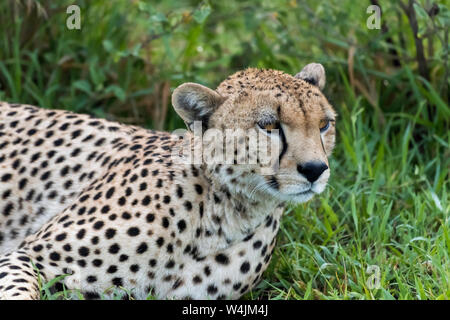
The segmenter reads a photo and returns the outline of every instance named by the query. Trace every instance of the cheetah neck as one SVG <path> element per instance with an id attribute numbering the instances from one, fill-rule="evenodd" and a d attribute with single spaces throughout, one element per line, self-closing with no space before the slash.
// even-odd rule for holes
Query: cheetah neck
<path id="1" fill-rule="evenodd" d="M 277 208 L 284 206 L 279 200 L 259 194 L 255 195 L 250 198 L 248 193 L 235 185 L 231 186 L 205 173 L 205 178 L 208 182 L 208 189 L 204 199 L 204 215 L 198 222 L 197 228 L 202 231 L 197 246 L 200 254 L 206 255 L 212 252 L 230 247 L 252 235 L 261 225 L 265 225 L 268 220 L 276 219 L 279 220 L 280 216 L 273 216 Z"/>

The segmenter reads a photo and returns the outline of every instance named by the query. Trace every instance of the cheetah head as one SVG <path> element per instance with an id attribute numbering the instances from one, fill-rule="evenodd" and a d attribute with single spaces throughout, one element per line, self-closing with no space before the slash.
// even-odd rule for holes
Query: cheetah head
<path id="1" fill-rule="evenodd" d="M 196 83 L 186 83 L 175 89 L 172 98 L 174 108 L 192 130 L 194 123 L 201 122 L 203 130 L 215 129 L 223 131 L 229 129 L 257 133 L 271 143 L 276 142 L 271 148 L 271 156 L 276 158 L 276 163 L 270 162 L 271 170 L 268 174 L 258 157 L 256 163 L 241 163 L 235 158 L 232 164 L 214 163 L 208 166 L 210 172 L 232 190 L 250 195 L 258 194 L 262 197 L 297 203 L 307 201 L 324 190 L 330 175 L 328 157 L 332 152 L 335 141 L 335 112 L 321 91 L 325 84 L 325 70 L 321 64 L 310 63 L 294 76 L 275 70 L 247 69 L 236 73 L 225 79 L 215 91 Z M 237 157 L 250 147 L 241 144 L 249 141 L 248 137 L 241 138 L 234 153 Z"/>

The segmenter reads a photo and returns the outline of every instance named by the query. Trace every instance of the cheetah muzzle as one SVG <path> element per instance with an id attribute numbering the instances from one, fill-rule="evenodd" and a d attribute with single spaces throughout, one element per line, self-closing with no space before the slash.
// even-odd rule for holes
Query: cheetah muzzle
<path id="1" fill-rule="evenodd" d="M 272 70 L 248 69 L 233 74 L 213 90 L 198 84 L 186 83 L 175 89 L 172 98 L 173 106 L 189 128 L 184 135 L 148 130 L 64 111 L 43 109 L 28 105 L 0 103 L 0 299 L 40 299 L 39 278 L 45 282 L 64 274 L 62 283 L 70 292 L 80 292 L 87 298 L 106 298 L 127 293 L 144 300 L 149 294 L 164 299 L 237 299 L 257 284 L 270 261 L 284 206 L 289 202 L 296 203 L 307 201 L 325 189 L 330 173 L 328 158 L 334 146 L 335 136 L 335 113 L 321 91 L 325 83 L 325 73 L 321 64 L 309 64 L 295 76 Z M 242 163 L 245 154 L 252 156 L 252 144 L 247 136 L 237 136 L 232 162 L 205 161 L 183 162 L 175 161 L 173 151 L 183 144 L 190 148 L 195 145 L 195 125 L 201 123 L 201 133 L 230 130 L 255 133 L 271 146 L 270 158 L 276 162 L 263 162 L 263 157 L 253 154 L 255 161 Z M 207 139 L 200 144 L 204 147 L 212 147 Z"/>

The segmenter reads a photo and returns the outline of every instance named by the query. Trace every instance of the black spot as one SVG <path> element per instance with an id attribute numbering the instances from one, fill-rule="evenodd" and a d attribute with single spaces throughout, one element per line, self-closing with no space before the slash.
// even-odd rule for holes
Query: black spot
<path id="1" fill-rule="evenodd" d="M 163 237 L 159 237 L 156 241 L 156 242 L 158 246 L 158 247 L 162 247 L 162 246 L 164 243 L 164 239 Z"/>
<path id="2" fill-rule="evenodd" d="M 135 227 L 130 227 L 132 228 L 129 228 L 127 232 L 129 236 L 134 236 L 132 237 L 139 235 L 140 231 L 139 228 Z"/>
<path id="3" fill-rule="evenodd" d="M 118 266 L 112 265 L 108 267 L 107 272 L 108 273 L 112 273 L 110 274 L 117 272 L 118 268 L 116 267 Z"/>
<path id="4" fill-rule="evenodd" d="M 116 188 L 112 187 L 106 192 L 106 195 L 105 195 L 107 199 L 109 199 L 113 196 L 115 189 Z"/>
<path id="5" fill-rule="evenodd" d="M 80 203 L 81 202 L 85 202 L 88 198 L 89 200 L 89 195 L 86 194 L 82 196 L 79 198 Z"/>
<path id="6" fill-rule="evenodd" d="M 86 247 L 80 247 L 78 251 L 81 256 L 85 257 L 89 255 L 89 249 Z"/>
<path id="7" fill-rule="evenodd" d="M 142 243 L 137 247 L 136 252 L 136 253 L 141 254 L 147 251 L 148 247 L 148 245 L 144 242 Z"/>
<path id="8" fill-rule="evenodd" d="M 242 240 L 246 242 L 247 241 L 251 240 L 254 235 L 253 233 L 252 233 L 248 235 Z"/>
<path id="9" fill-rule="evenodd" d="M 266 225 L 264 226 L 269 227 L 272 223 L 273 219 L 272 216 L 268 216 L 266 219 Z"/>
<path id="10" fill-rule="evenodd" d="M 177 224 L 178 229 L 181 234 L 186 228 L 186 224 L 185 220 L 180 220 Z"/>
<path id="11" fill-rule="evenodd" d="M 116 232 L 116 230 L 111 228 L 108 228 L 105 233 L 106 238 L 109 239 L 113 238 L 115 236 Z"/>
<path id="12" fill-rule="evenodd" d="M 262 266 L 262 265 L 260 262 L 255 269 L 255 273 L 256 271 L 257 273 L 261 270 Z"/>
<path id="13" fill-rule="evenodd" d="M 181 198 L 183 197 L 183 190 L 181 186 L 177 185 L 177 187 L 176 192 L 178 197 Z"/>
<path id="14" fill-rule="evenodd" d="M 123 286 L 123 282 L 122 278 L 113 278 L 112 283 L 116 286 Z"/>
<path id="15" fill-rule="evenodd" d="M 47 180 L 51 175 L 51 172 L 49 171 L 47 171 L 43 173 L 41 177 L 41 180 L 43 181 Z"/>
<path id="16" fill-rule="evenodd" d="M 60 138 L 60 139 L 55 140 L 53 144 L 55 145 L 53 146 L 59 146 L 63 144 L 64 143 L 64 139 Z"/>
<path id="17" fill-rule="evenodd" d="M 97 230 L 101 229 L 104 225 L 104 222 L 102 221 L 97 221 L 93 226 L 93 228 Z"/>
<path id="18" fill-rule="evenodd" d="M 193 282 L 194 284 L 198 284 L 202 282 L 202 278 L 198 275 L 196 275 L 195 277 L 194 275 Z"/>
<path id="19" fill-rule="evenodd" d="M 262 245 L 262 243 L 259 239 L 257 242 L 256 240 L 253 244 L 253 248 L 255 249 L 259 249 Z"/>
<path id="20" fill-rule="evenodd" d="M 147 206 L 150 202 L 151 200 L 150 196 L 146 195 L 148 196 L 145 196 L 142 200 L 142 205 Z"/>
<path id="21" fill-rule="evenodd" d="M 144 182 L 140 184 L 139 190 L 141 191 L 145 191 L 147 188 L 147 183 Z"/>
<path id="22" fill-rule="evenodd" d="M 72 139 L 74 139 L 81 135 L 82 131 L 80 130 L 75 130 L 77 131 L 73 131 L 71 135 L 72 137 Z"/>
<path id="23" fill-rule="evenodd" d="M 146 219 L 148 223 L 149 223 L 153 222 L 155 218 L 154 214 L 147 214 Z"/>
<path id="24" fill-rule="evenodd" d="M 104 214 L 108 213 L 110 210 L 110 206 L 108 205 L 106 205 L 102 207 L 101 212 Z"/>
<path id="25" fill-rule="evenodd" d="M 99 259 L 94 259 L 92 263 L 95 267 L 100 267 L 102 265 L 103 261 Z"/>
<path id="26" fill-rule="evenodd" d="M 81 149 L 79 148 L 75 148 L 77 149 L 74 149 L 70 155 L 71 157 L 75 157 L 77 156 L 81 153 Z"/>
<path id="27" fill-rule="evenodd" d="M 24 178 L 20 180 L 19 183 L 19 189 L 22 190 L 24 189 L 28 181 L 26 178 Z"/>
<path id="28" fill-rule="evenodd" d="M 104 143 L 106 139 L 104 138 L 103 138 L 99 139 L 99 140 L 95 142 L 95 146 L 100 146 Z"/>
<path id="29" fill-rule="evenodd" d="M 213 193 L 214 202 L 217 204 L 218 204 L 222 201 L 221 200 L 216 194 L 217 193 Z"/>
<path id="30" fill-rule="evenodd" d="M 123 195 L 120 199 L 119 197 L 118 204 L 121 206 L 125 205 L 126 201 L 126 199 Z"/>
<path id="31" fill-rule="evenodd" d="M 95 299 L 99 299 L 100 297 L 98 293 L 94 292 L 83 292 L 83 295 L 85 299 L 90 300 Z"/>
<path id="32" fill-rule="evenodd" d="M 246 289 L 247 290 L 249 286 L 247 285 L 246 285 L 241 289 L 240 293 L 243 294 L 245 291 L 246 293 Z"/>
<path id="33" fill-rule="evenodd" d="M 54 261 L 59 261 L 61 257 L 59 253 L 55 252 L 52 252 L 49 256 L 50 259 Z"/>
<path id="34" fill-rule="evenodd" d="M 126 220 L 127 220 L 131 219 L 131 214 L 130 214 L 127 212 L 123 212 L 122 214 L 122 218 Z"/>
<path id="35" fill-rule="evenodd" d="M 194 186 L 197 193 L 200 195 L 203 193 L 203 189 L 201 185 L 197 184 L 194 185 Z"/>
<path id="36" fill-rule="evenodd" d="M 163 199 L 163 201 L 165 204 L 169 204 L 171 199 L 170 196 L 166 195 L 165 195 Z"/>
<path id="37" fill-rule="evenodd" d="M 212 295 L 216 294 L 218 290 L 219 289 L 215 286 L 211 284 L 211 286 L 210 284 L 207 288 L 207 292 Z"/>
<path id="38" fill-rule="evenodd" d="M 204 207 L 203 202 L 200 202 L 199 205 L 199 212 L 200 218 L 202 218 L 204 214 Z"/>
<path id="39" fill-rule="evenodd" d="M 216 262 L 220 264 L 227 265 L 228 265 L 230 261 L 229 260 L 228 256 L 224 254 L 220 253 L 221 254 L 217 254 L 215 257 Z"/>
<path id="40" fill-rule="evenodd" d="M 185 201 L 184 203 L 184 207 L 185 207 L 187 211 L 191 211 L 192 209 L 192 203 L 189 201 Z"/>
<path id="41" fill-rule="evenodd" d="M 162 226 L 167 229 L 168 228 L 170 223 L 169 224 L 169 219 L 167 217 L 163 217 L 162 222 Z"/>
<path id="42" fill-rule="evenodd" d="M 177 289 L 179 287 L 183 284 L 183 280 L 182 280 L 179 278 L 177 278 L 172 287 L 173 290 Z"/>
<path id="43" fill-rule="evenodd" d="M 108 251 L 113 254 L 115 254 L 119 252 L 120 250 L 120 246 L 116 243 L 112 245 L 111 245 Z"/>
<path id="44" fill-rule="evenodd" d="M 56 242 L 57 241 L 64 241 L 62 240 L 66 239 L 67 234 L 66 233 L 62 233 L 58 235 L 55 237 Z"/>
<path id="45" fill-rule="evenodd" d="M 68 130 L 67 129 L 70 124 L 71 123 L 64 123 L 64 124 L 60 126 L 59 130 L 66 131 L 64 130 Z"/>
<path id="46" fill-rule="evenodd" d="M 245 274 L 246 273 L 250 270 L 250 263 L 247 261 L 243 263 L 242 264 L 240 268 L 240 271 Z"/>
<path id="47" fill-rule="evenodd" d="M 84 238 L 86 232 L 85 229 L 80 229 L 76 236 L 79 240 L 80 240 Z"/>
<path id="48" fill-rule="evenodd" d="M 130 266 L 130 271 L 134 272 L 134 273 L 138 271 L 139 271 L 139 265 L 135 264 L 134 264 Z"/>

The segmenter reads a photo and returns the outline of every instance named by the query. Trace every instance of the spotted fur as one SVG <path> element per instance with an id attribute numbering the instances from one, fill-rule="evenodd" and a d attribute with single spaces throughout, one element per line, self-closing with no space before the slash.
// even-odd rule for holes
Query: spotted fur
<path id="1" fill-rule="evenodd" d="M 293 193 L 308 184 L 298 166 L 310 160 L 327 162 L 334 144 L 334 120 L 326 133 L 319 133 L 318 122 L 325 117 L 334 117 L 334 112 L 319 88 L 301 79 L 273 70 L 248 69 L 230 76 L 214 91 L 198 85 L 186 84 L 175 90 L 173 99 L 174 107 L 189 126 L 192 121 L 201 120 L 206 128 L 256 128 L 261 117 L 274 116 L 282 125 L 283 149 L 280 153 L 280 173 L 268 177 L 260 175 L 259 166 L 188 164 L 175 163 L 171 157 L 172 150 L 190 136 L 182 140 L 176 135 L 129 126 L 66 111 L 41 109 L 30 105 L 0 103 L 0 255 L 0 299 L 39 299 L 38 278 L 47 281 L 66 273 L 63 283 L 66 288 L 79 290 L 88 298 L 108 297 L 114 292 L 128 292 L 138 299 L 144 299 L 150 293 L 160 298 L 193 299 L 235 299 L 247 292 L 259 282 L 273 252 L 285 202 L 302 202 L 322 191 L 329 175 L 328 169 L 310 184 L 311 191 Z M 265 188 L 256 188 L 256 184 L 267 184 Z"/>

